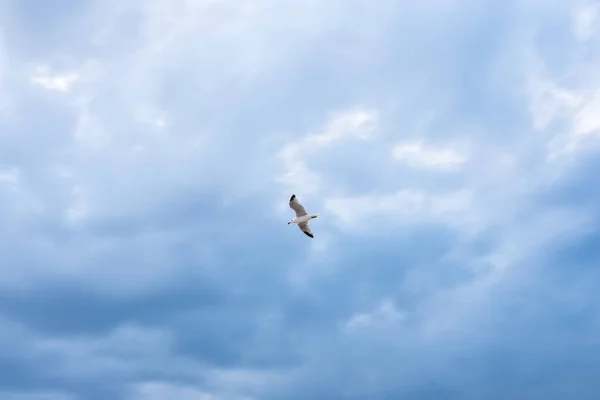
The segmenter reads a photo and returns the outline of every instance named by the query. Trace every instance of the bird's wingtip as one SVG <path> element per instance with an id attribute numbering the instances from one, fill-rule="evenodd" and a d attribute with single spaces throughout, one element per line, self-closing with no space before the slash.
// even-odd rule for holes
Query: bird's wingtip
<path id="1" fill-rule="evenodd" d="M 293 195 L 291 196 L 289 202 L 290 200 L 290 202 L 294 200 L 296 196 L 295 194 L 291 194 Z"/>

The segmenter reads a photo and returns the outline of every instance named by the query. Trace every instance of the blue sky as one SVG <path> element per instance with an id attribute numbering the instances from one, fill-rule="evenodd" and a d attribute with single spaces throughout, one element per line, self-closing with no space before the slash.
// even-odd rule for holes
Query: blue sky
<path id="1" fill-rule="evenodd" d="M 0 10 L 0 398 L 10 400 L 113 400 L 504 399 L 597 399 L 600 394 L 600 301 L 598 297 L 600 250 L 600 2 L 580 0 L 373 0 L 238 0 L 58 1 L 2 0 Z M 293 192 L 319 219 L 312 221 L 314 240 L 286 223 L 294 215 L 286 203 Z"/>

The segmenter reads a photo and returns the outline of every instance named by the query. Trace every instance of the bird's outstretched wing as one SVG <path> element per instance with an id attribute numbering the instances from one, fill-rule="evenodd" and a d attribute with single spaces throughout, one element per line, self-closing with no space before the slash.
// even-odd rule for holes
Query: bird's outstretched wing
<path id="1" fill-rule="evenodd" d="M 300 223 L 298 225 L 302 232 L 303 232 L 308 236 L 311 238 L 314 238 L 314 236 L 311 231 L 308 224 L 308 221 Z"/>
<path id="2" fill-rule="evenodd" d="M 295 211 L 296 215 L 296 217 L 299 217 L 307 215 L 307 213 L 303 205 L 299 203 L 297 199 L 295 194 L 293 194 L 290 199 L 289 203 L 290 207 L 291 208 Z"/>

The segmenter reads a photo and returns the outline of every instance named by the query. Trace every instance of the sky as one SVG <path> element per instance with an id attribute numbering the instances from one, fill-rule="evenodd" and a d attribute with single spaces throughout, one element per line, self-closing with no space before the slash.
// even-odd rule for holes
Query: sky
<path id="1" fill-rule="evenodd" d="M 600 2 L 587 0 L 145 0 L 0 0 L 0 397 L 4 400 L 360 400 L 596 399 L 600 397 L 600 188 Z M 314 240 L 287 223 L 294 215 L 287 202 L 293 193 L 318 219 L 311 221 Z"/>

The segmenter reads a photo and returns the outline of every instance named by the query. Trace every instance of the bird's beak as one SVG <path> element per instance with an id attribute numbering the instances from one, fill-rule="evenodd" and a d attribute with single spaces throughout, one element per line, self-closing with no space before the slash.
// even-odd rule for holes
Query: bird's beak
<path id="1" fill-rule="evenodd" d="M 286 223 L 289 225 L 291 222 Z"/>

